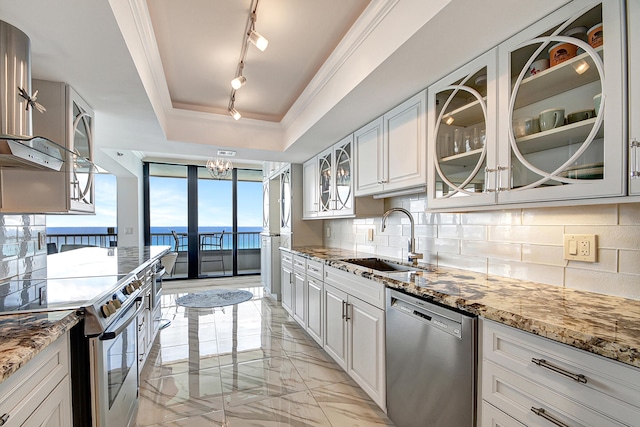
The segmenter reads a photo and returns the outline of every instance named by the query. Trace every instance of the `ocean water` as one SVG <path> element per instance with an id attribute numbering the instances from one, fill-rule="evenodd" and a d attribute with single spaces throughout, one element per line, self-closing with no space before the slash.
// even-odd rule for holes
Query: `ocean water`
<path id="1" fill-rule="evenodd" d="M 59 239 L 51 235 L 94 235 L 107 234 L 107 227 L 47 227 L 48 242 L 55 242 L 61 244 L 62 242 L 73 243 L 79 243 L 100 246 L 108 246 L 110 240 L 115 240 L 108 237 L 104 238 L 97 236 L 91 236 L 80 239 L 67 240 L 63 237 Z M 186 236 L 187 230 L 187 226 L 183 227 L 151 227 L 151 246 L 166 245 L 174 247 L 175 241 L 171 233 L 172 229 L 180 235 Z M 239 234 L 238 239 L 238 249 L 255 249 L 260 248 L 260 239 L 259 234 L 262 230 L 262 227 L 254 226 L 256 227 L 238 227 L 238 233 L 252 233 L 250 234 Z M 219 227 L 209 226 L 209 227 L 199 227 L 199 233 L 219 233 L 223 231 L 226 233 L 231 233 L 232 227 Z M 232 235 L 224 236 L 223 249 L 231 249 L 233 245 Z M 117 234 L 117 228 L 115 228 L 115 234 Z M 182 237 L 183 241 L 187 237 Z"/>

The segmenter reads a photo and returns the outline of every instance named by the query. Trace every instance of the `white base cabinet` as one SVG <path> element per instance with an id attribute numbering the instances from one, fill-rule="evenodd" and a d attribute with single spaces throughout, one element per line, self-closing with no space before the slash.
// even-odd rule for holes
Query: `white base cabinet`
<path id="1" fill-rule="evenodd" d="M 324 289 L 325 323 L 325 335 L 324 348 L 334 359 L 382 409 L 386 411 L 385 345 L 384 286 L 380 283 L 332 268 L 326 266 Z M 364 297 L 359 299 L 356 295 Z"/>
<path id="2" fill-rule="evenodd" d="M 0 385 L 0 419 L 5 421 L 0 425 L 13 426 L 28 426 L 67 427 L 72 425 L 71 391 L 69 369 L 69 335 L 65 334 L 47 347 Z"/>
<path id="3" fill-rule="evenodd" d="M 291 316 L 293 313 L 293 283 L 294 279 L 293 268 L 293 256 L 290 252 L 281 250 L 281 269 L 282 271 L 281 278 L 282 306 Z"/>
<path id="4" fill-rule="evenodd" d="M 482 338 L 481 380 L 482 426 L 501 425 L 493 410 L 500 411 L 527 426 L 569 425 L 620 426 L 638 425 L 640 418 L 640 370 L 623 364 L 503 325 L 480 318 Z M 510 423 L 505 425 L 516 425 L 515 421 Z"/>

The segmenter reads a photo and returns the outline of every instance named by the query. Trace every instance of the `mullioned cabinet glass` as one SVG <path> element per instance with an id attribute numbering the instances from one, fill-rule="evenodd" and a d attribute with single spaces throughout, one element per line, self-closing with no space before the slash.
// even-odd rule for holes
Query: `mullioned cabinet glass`
<path id="1" fill-rule="evenodd" d="M 318 211 L 318 217 L 349 215 L 354 213 L 352 170 L 353 158 L 352 154 L 353 142 L 353 135 L 349 135 L 330 148 L 321 153 L 317 157 L 317 177 Z"/>
<path id="2" fill-rule="evenodd" d="M 626 78 L 626 63 L 623 45 L 625 25 L 622 1 L 596 2 L 574 1 L 533 25 L 499 46 L 499 141 L 498 160 L 495 168 L 498 203 L 561 200 L 622 195 L 626 193 L 626 174 L 624 132 L 626 121 L 624 105 L 624 82 Z"/>
<path id="3" fill-rule="evenodd" d="M 429 144 L 428 159 L 428 207 L 433 208 L 444 208 L 460 206 L 495 204 L 495 183 L 490 183 L 489 178 L 494 177 L 496 153 L 495 141 L 496 127 L 496 72 L 497 60 L 495 48 L 431 86 L 428 90 L 428 138 Z"/>

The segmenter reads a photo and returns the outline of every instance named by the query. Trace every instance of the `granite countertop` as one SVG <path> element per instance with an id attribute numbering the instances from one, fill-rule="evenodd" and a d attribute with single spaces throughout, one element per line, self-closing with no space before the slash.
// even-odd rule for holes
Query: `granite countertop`
<path id="1" fill-rule="evenodd" d="M 353 251 L 321 247 L 297 247 L 292 251 L 330 266 L 377 281 L 387 286 L 489 319 L 633 366 L 640 367 L 640 301 L 570 289 L 561 287 L 455 269 L 422 265 L 426 270 L 413 274 L 402 272 L 381 273 L 341 261 L 341 259 L 360 257 L 377 257 L 370 254 L 357 253 Z"/>
<path id="2" fill-rule="evenodd" d="M 22 314 L 1 313 L 0 318 L 0 384 L 42 350 L 70 329 L 80 321 L 74 310 L 61 310 L 59 311 L 44 311 Z M 89 247 L 47 256 L 47 265 L 46 274 L 47 280 L 64 279 L 82 283 L 82 279 L 91 279 L 101 277 L 112 278 L 115 287 L 118 277 L 137 272 L 150 261 L 157 259 L 170 250 L 169 246 L 130 247 L 108 248 Z"/>
<path id="3" fill-rule="evenodd" d="M 8 315 L 0 316 L 0 384 L 50 344 L 68 331 L 81 320 L 73 311 L 55 311 L 57 312 Z"/>

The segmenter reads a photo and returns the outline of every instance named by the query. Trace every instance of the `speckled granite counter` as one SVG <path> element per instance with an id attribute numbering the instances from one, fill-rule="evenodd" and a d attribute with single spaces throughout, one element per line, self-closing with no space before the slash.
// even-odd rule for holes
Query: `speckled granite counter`
<path id="1" fill-rule="evenodd" d="M 0 384 L 46 347 L 68 331 L 80 321 L 79 317 L 72 311 L 59 311 L 55 312 L 0 316 Z"/>
<path id="2" fill-rule="evenodd" d="M 144 247 L 130 247 L 108 248 L 90 247 L 49 255 L 47 259 L 46 278 L 41 281 L 47 284 L 48 300 L 55 300 L 53 283 L 63 284 L 68 293 L 72 284 L 85 285 L 85 289 L 77 289 L 73 291 L 75 298 L 83 297 L 88 299 L 95 297 L 95 290 L 86 289 L 87 283 L 95 283 L 101 280 L 107 282 L 107 286 L 115 286 L 119 278 L 138 271 L 170 250 L 169 246 L 148 246 Z M 65 304 L 81 304 L 72 298 L 59 303 L 49 301 L 49 305 L 34 307 L 33 310 L 47 310 L 54 306 L 59 308 L 55 311 L 44 311 L 22 314 L 1 313 L 0 318 L 0 382 L 5 380 L 33 357 L 80 321 L 74 310 L 66 310 Z M 22 281 L 16 281 L 21 291 L 27 289 Z M 29 280 L 30 286 L 40 285 L 39 281 Z"/>
<path id="3" fill-rule="evenodd" d="M 369 257 L 373 255 L 331 248 L 317 247 L 298 247 L 293 252 L 323 262 L 327 265 L 380 282 L 387 286 L 474 314 L 581 349 L 640 368 L 640 301 L 580 291 L 554 286 L 448 268 L 438 268 L 433 271 L 423 271 L 413 274 L 405 272 L 377 273 L 373 270 L 339 261 L 346 258 Z"/>

